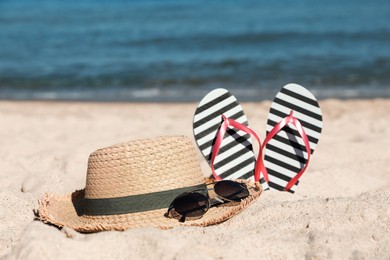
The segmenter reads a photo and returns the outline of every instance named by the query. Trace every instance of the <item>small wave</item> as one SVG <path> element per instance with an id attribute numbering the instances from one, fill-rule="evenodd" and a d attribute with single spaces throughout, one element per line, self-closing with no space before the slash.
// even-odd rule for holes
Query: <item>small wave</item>
<path id="1" fill-rule="evenodd" d="M 161 93 L 160 89 L 154 88 L 150 88 L 152 89 L 140 89 L 134 90 L 131 92 L 131 96 L 132 96 L 136 99 L 143 99 L 148 98 L 146 99 L 155 98 L 161 95 Z"/>
<path id="2" fill-rule="evenodd" d="M 378 41 L 385 42 L 390 40 L 390 31 L 386 29 L 379 29 L 374 31 L 329 31 L 319 32 L 313 31 L 309 32 L 305 31 L 255 32 L 247 32 L 232 34 L 226 32 L 222 34 L 214 33 L 213 34 L 205 33 L 175 36 L 175 35 L 168 36 L 148 37 L 141 39 L 126 39 L 111 41 L 112 47 L 145 47 L 152 46 L 155 48 L 167 48 L 170 46 L 175 46 L 178 48 L 187 48 L 191 47 L 212 49 L 217 48 L 223 48 L 226 46 L 245 46 L 257 44 L 261 44 L 260 46 L 267 44 L 278 43 L 285 43 L 297 41 L 300 42 L 309 42 L 317 41 L 320 43 L 323 41 L 343 42 L 348 41 Z"/>

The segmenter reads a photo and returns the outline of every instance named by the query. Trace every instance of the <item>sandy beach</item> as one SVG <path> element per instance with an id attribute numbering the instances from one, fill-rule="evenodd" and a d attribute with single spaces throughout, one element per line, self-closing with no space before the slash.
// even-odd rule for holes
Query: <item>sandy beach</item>
<path id="1" fill-rule="evenodd" d="M 184 135 L 192 138 L 192 119 L 197 103 L 87 103 L 53 102 L 0 102 L 0 257 L 4 259 L 301 259 L 388 259 L 390 255 L 390 124 L 390 99 L 350 100 L 319 100 L 324 116 L 324 127 L 321 139 L 307 171 L 303 176 L 295 194 L 268 191 L 242 213 L 219 225 L 204 228 L 196 227 L 184 227 L 162 230 L 155 228 L 142 228 L 119 232 L 103 232 L 91 234 L 82 234 L 66 228 L 60 229 L 35 220 L 34 211 L 38 206 L 38 200 L 45 192 L 70 193 L 85 186 L 86 168 L 89 154 L 99 148 L 134 139 L 168 135 Z M 264 139 L 267 116 L 271 101 L 242 104 L 252 128 Z M 199 156 L 205 176 L 210 174 L 210 168 L 199 152 Z"/>

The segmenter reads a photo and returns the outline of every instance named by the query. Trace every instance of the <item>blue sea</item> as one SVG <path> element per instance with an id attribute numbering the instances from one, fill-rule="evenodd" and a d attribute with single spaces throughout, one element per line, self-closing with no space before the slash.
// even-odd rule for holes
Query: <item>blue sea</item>
<path id="1" fill-rule="evenodd" d="M 290 82 L 298 83 L 310 89 L 319 98 L 361 98 L 390 97 L 390 0 L 324 0 L 194 1 L 184 1 L 66 0 L 0 0 L 0 99 L 116 101 L 197 101 L 209 91 L 219 87 L 227 88 L 241 100 L 252 101 L 271 99 L 282 86 Z"/>

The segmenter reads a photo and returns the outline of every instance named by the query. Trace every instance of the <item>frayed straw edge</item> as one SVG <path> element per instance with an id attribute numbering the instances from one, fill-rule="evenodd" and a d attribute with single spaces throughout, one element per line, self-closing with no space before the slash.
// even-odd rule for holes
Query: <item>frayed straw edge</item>
<path id="1" fill-rule="evenodd" d="M 38 203 L 39 205 L 37 213 L 38 213 L 38 219 L 43 222 L 47 224 L 53 224 L 61 228 L 61 227 L 65 226 L 64 225 L 60 223 L 51 215 L 50 214 L 48 210 L 49 205 L 51 200 L 60 198 L 57 195 L 48 193 L 45 193 L 44 197 L 42 199 L 38 200 Z"/>
<path id="2" fill-rule="evenodd" d="M 67 194 L 63 196 L 51 193 L 45 193 L 44 197 L 38 201 L 39 206 L 38 209 L 38 215 L 37 219 L 47 224 L 56 226 L 59 228 L 67 227 L 75 230 L 79 232 L 88 233 L 98 232 L 103 231 L 123 231 L 127 230 L 132 227 L 122 227 L 106 225 L 100 223 L 88 224 L 86 223 L 82 226 L 71 225 L 60 222 L 52 215 L 50 213 L 50 202 L 54 200 L 59 201 L 67 201 L 71 200 L 73 196 L 78 197 L 84 197 L 84 189 L 81 190 L 76 190 L 75 192 Z M 172 227 L 161 227 L 161 229 L 165 229 L 174 228 Z"/>
<path id="3" fill-rule="evenodd" d="M 56 200 L 59 201 L 66 201 L 71 200 L 72 196 L 83 196 L 84 190 L 84 189 L 81 190 L 77 190 L 74 192 L 67 194 L 64 196 L 59 195 L 51 193 L 45 193 L 44 197 L 42 199 L 38 200 L 39 207 L 38 208 L 38 219 L 43 222 L 47 224 L 51 224 L 61 228 L 65 226 L 72 228 L 75 228 L 62 223 L 56 220 L 56 218 L 51 215 L 49 210 L 50 206 L 50 201 Z"/>

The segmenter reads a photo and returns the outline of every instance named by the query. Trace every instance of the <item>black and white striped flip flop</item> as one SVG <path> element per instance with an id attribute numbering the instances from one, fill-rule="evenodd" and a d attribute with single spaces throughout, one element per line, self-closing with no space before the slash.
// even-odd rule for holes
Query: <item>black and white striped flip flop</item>
<path id="1" fill-rule="evenodd" d="M 292 187 L 287 191 L 295 193 L 299 180 L 293 185 L 292 179 L 305 167 L 308 157 L 307 149 L 311 149 L 311 155 L 315 150 L 320 137 L 323 125 L 322 117 L 322 113 L 317 100 L 310 91 L 300 85 L 294 84 L 288 84 L 282 88 L 273 101 L 268 117 L 267 126 L 267 136 L 281 120 L 287 117 L 292 113 L 294 117 L 298 119 L 308 139 L 308 143 L 310 147 L 306 148 L 302 137 L 294 126 L 290 123 L 281 129 L 266 145 L 264 149 L 264 165 L 268 173 L 269 183 L 263 183 L 263 188 L 268 190 L 268 185 L 270 189 L 281 190 L 286 190 L 287 184 Z"/>
<path id="2" fill-rule="evenodd" d="M 200 150 L 210 165 L 212 148 L 219 128 L 222 122 L 222 114 L 248 127 L 248 121 L 241 106 L 233 95 L 225 89 L 219 88 L 208 93 L 200 102 L 195 112 L 193 123 L 193 129 L 195 140 Z M 221 144 L 218 155 L 216 156 L 214 165 L 215 173 L 222 179 L 228 180 L 233 179 L 253 179 L 255 163 L 255 157 L 250 136 L 244 132 L 233 129 L 228 129 Z"/>

